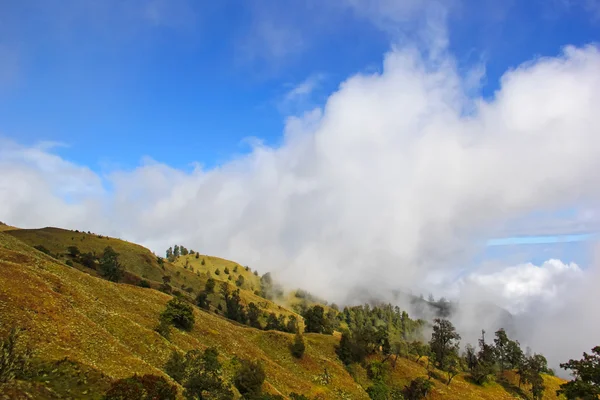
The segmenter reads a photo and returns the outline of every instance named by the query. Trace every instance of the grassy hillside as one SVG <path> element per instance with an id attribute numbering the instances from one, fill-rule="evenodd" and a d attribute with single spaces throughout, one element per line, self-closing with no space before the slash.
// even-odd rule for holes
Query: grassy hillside
<path id="1" fill-rule="evenodd" d="M 263 312 L 287 315 L 296 314 L 273 302 L 256 295 L 254 291 L 260 289 L 260 278 L 240 265 L 232 261 L 206 255 L 194 255 L 180 256 L 172 264 L 166 260 L 160 265 L 156 255 L 142 246 L 123 240 L 95 234 L 49 227 L 40 229 L 25 229 L 5 231 L 9 234 L 32 246 L 43 245 L 59 261 L 65 262 L 69 260 L 74 262 L 75 267 L 91 275 L 98 276 L 96 271 L 78 264 L 76 260 L 68 255 L 68 246 L 76 246 L 83 253 L 90 252 L 100 256 L 107 246 L 111 246 L 119 255 L 119 260 L 129 274 L 124 281 L 135 285 L 141 279 L 149 280 L 154 288 L 158 288 L 163 281 L 164 276 L 170 276 L 170 284 L 174 289 L 193 296 L 203 290 L 210 273 L 212 278 L 220 282 L 227 282 L 231 290 L 237 289 L 236 282 L 239 275 L 243 276 L 246 283 L 242 286 L 240 296 L 245 305 L 254 302 Z M 217 306 L 218 300 L 217 296 L 212 296 L 213 307 Z M 220 269 L 220 275 L 215 274 L 216 269 Z M 229 275 L 224 272 L 228 267 Z"/>
<path id="2" fill-rule="evenodd" d="M 236 357 L 261 360 L 264 364 L 267 376 L 265 386 L 267 391 L 287 396 L 292 391 L 321 399 L 369 399 L 365 389 L 372 384 L 362 367 L 354 366 L 352 376 L 334 354 L 340 335 L 305 334 L 307 349 L 303 359 L 295 360 L 287 349 L 293 335 L 274 331 L 263 331 L 233 323 L 218 315 L 195 308 L 195 327 L 189 332 L 174 330 L 169 342 L 154 331 L 160 313 L 172 296 L 157 290 L 109 282 L 66 265 L 62 262 L 30 247 L 12 233 L 0 233 L 0 337 L 4 337 L 12 326 L 24 327 L 24 340 L 35 352 L 35 374 L 24 380 L 0 387 L 0 395 L 13 399 L 25 398 L 46 399 L 65 398 L 98 400 L 114 379 L 144 373 L 164 375 L 162 368 L 173 349 L 184 351 L 216 346 L 221 353 L 225 377 L 230 380 L 236 365 Z M 510 399 L 519 393 L 515 385 L 491 382 L 482 387 L 470 383 L 465 376 L 458 375 L 449 387 L 434 378 L 435 387 L 430 399 Z M 425 365 L 401 357 L 389 377 L 393 385 L 403 385 L 420 376 L 426 376 Z M 103 239 L 121 252 L 129 262 L 151 252 L 138 246 L 113 239 Z M 545 399 L 555 398 L 555 390 L 562 381 L 556 377 L 545 376 Z M 30 232 L 23 236 L 29 241 L 42 236 Z M 66 242 L 77 236 L 62 230 Z M 60 251 L 65 244 L 57 240 L 53 251 Z M 172 267 L 197 275 L 176 263 Z"/>

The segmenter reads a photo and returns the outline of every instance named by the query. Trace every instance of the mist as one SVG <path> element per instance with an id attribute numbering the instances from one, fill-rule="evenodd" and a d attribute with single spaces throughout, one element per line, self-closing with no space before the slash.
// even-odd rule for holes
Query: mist
<path id="1" fill-rule="evenodd" d="M 536 211 L 551 212 L 568 208 L 594 206 L 599 199 L 597 173 L 600 169 L 600 53 L 597 47 L 565 47 L 557 57 L 534 59 L 504 74 L 492 99 L 479 96 L 472 72 L 459 71 L 449 51 L 424 52 L 413 46 L 395 46 L 385 55 L 379 72 L 355 74 L 342 82 L 321 107 L 287 119 L 282 144 L 272 148 L 255 139 L 248 153 L 210 170 L 197 165 L 189 172 L 146 158 L 136 168 L 99 173 L 60 157 L 54 144 L 46 143 L 30 146 L 5 140 L 0 147 L 0 220 L 19 227 L 55 226 L 100 232 L 143 244 L 159 254 L 176 242 L 203 253 L 232 259 L 263 272 L 271 271 L 287 287 L 300 287 L 328 300 L 343 303 L 359 289 L 381 294 L 403 287 L 416 293 L 451 291 L 461 304 L 489 301 L 515 313 L 516 336 L 556 364 L 593 347 L 600 330 L 591 315 L 598 296 L 593 289 L 598 277 L 593 265 L 559 269 L 545 281 L 540 274 L 517 274 L 528 269 L 527 264 L 501 266 L 495 271 L 465 272 L 465 268 L 483 249 L 487 239 L 502 235 L 503 229 Z M 471 339 L 471 330 L 488 327 L 467 311 L 456 317 L 458 327 Z M 541 289 L 504 292 L 510 285 L 507 274 Z M 566 284 L 549 294 L 543 290 L 558 280 Z M 557 306 L 547 307 L 548 299 L 560 300 Z"/>

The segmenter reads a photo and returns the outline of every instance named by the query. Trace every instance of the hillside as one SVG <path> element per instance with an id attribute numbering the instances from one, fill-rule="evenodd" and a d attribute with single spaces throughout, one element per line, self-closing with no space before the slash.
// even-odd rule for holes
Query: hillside
<path id="1" fill-rule="evenodd" d="M 257 295 L 255 291 L 260 289 L 260 278 L 235 262 L 216 257 L 198 254 L 198 259 L 195 255 L 180 256 L 172 264 L 163 258 L 161 266 L 156 255 L 142 246 L 116 238 L 90 233 L 48 227 L 40 229 L 25 229 L 11 230 L 5 232 L 32 246 L 42 246 L 59 261 L 72 261 L 75 267 L 84 272 L 98 277 L 97 271 L 82 265 L 67 253 L 69 246 L 76 246 L 81 253 L 92 253 L 97 256 L 101 254 L 107 246 L 111 246 L 119 255 L 119 259 L 127 272 L 124 282 L 137 285 L 142 279 L 148 281 L 152 287 L 158 289 L 163 282 L 163 277 L 167 276 L 173 290 L 192 297 L 203 290 L 209 276 L 220 282 L 226 282 L 232 291 L 236 289 L 236 281 L 241 274 L 247 282 L 241 287 L 240 296 L 246 305 L 253 302 L 264 312 L 287 316 L 292 315 L 299 317 L 295 312 L 286 309 L 280 305 Z M 213 295 L 213 305 L 216 309 L 218 301 Z M 215 274 L 215 270 L 220 270 L 220 275 Z M 227 268 L 231 271 L 227 274 L 224 272 Z"/>
<path id="2" fill-rule="evenodd" d="M 294 391 L 317 399 L 369 399 L 365 389 L 372 384 L 362 366 L 352 365 L 353 377 L 339 360 L 335 352 L 340 335 L 304 334 L 308 350 L 301 360 L 294 359 L 287 348 L 293 336 L 287 333 L 260 330 L 234 323 L 215 313 L 194 308 L 195 326 L 190 332 L 174 330 L 169 341 L 154 331 L 160 313 L 172 296 L 157 290 L 120 283 L 114 283 L 83 272 L 37 250 L 16 238 L 22 236 L 28 243 L 46 238 L 45 242 L 53 252 L 64 251 L 64 241 L 80 239 L 82 250 L 97 251 L 89 237 L 82 238 L 67 231 L 46 229 L 41 232 L 0 233 L 0 337 L 5 337 L 9 329 L 15 325 L 24 329 L 24 340 L 35 352 L 34 365 L 37 372 L 27 378 L 0 387 L 0 393 L 7 398 L 53 399 L 58 398 L 99 399 L 113 380 L 135 374 L 150 373 L 167 377 L 162 369 L 172 350 L 184 351 L 215 346 L 220 350 L 226 379 L 230 379 L 236 367 L 236 357 L 263 361 L 266 373 L 266 391 L 286 396 Z M 515 387 L 491 382 L 483 386 L 473 385 L 462 373 L 448 386 L 441 380 L 433 379 L 435 387 L 429 399 L 512 399 Z M 407 385 L 414 378 L 428 375 L 424 363 L 401 357 L 388 378 L 396 385 Z M 129 264 L 152 253 L 142 247 L 113 239 L 98 238 L 114 246 Z M 543 376 L 547 388 L 543 399 L 554 399 L 555 390 L 562 381 L 556 377 Z M 182 268 L 175 263 L 172 267 L 197 276 L 195 272 Z M 152 259 L 142 258 L 148 261 L 146 271 L 155 266 Z"/>

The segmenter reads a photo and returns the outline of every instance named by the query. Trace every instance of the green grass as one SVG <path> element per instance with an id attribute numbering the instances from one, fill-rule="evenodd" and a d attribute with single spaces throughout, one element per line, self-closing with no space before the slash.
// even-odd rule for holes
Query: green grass
<path id="1" fill-rule="evenodd" d="M 63 262 L 31 248 L 10 230 L 10 234 L 0 232 L 0 336 L 5 336 L 12 325 L 24 328 L 24 340 L 34 350 L 38 373 L 27 380 L 0 386 L 0 397 L 45 399 L 64 398 L 98 399 L 112 380 L 136 374 L 163 374 L 162 367 L 173 350 L 186 351 L 214 346 L 219 349 L 224 367 L 224 376 L 231 379 L 239 358 L 257 359 L 264 364 L 267 376 L 265 390 L 286 396 L 292 391 L 321 399 L 368 399 L 365 389 L 371 384 L 363 368 L 353 367 L 355 380 L 334 354 L 340 335 L 306 334 L 305 339 L 307 347 L 305 355 L 300 361 L 293 358 L 287 346 L 294 337 L 290 334 L 272 331 L 267 332 L 236 324 L 220 316 L 194 308 L 195 326 L 190 332 L 173 331 L 169 342 L 154 331 L 160 314 L 171 297 L 159 291 L 126 284 L 115 284 L 67 266 Z M 454 378 L 450 386 L 438 380 L 429 399 L 512 399 L 514 391 L 496 382 L 480 386 L 471 384 L 463 374 Z M 391 383 L 402 386 L 419 376 L 426 376 L 425 365 L 401 357 L 390 375 Z M 115 239 L 91 238 L 87 236 L 82 242 L 89 240 L 89 248 L 108 242 L 130 262 L 140 259 L 139 254 L 152 254 L 140 246 Z M 46 242 L 53 252 L 59 252 L 75 235 L 69 231 L 62 231 L 57 240 L 53 234 Z M 546 375 L 545 399 L 556 398 L 555 391 L 563 380 Z M 20 234 L 28 240 L 39 239 L 44 235 L 30 233 Z M 184 271 L 197 276 L 197 271 L 186 270 L 176 263 L 171 268 Z M 252 299 L 253 293 L 245 290 L 246 300 Z M 324 380 L 325 370 L 331 379 L 328 383 Z M 269 302 L 268 307 L 279 308 L 276 304 Z M 515 378 L 508 373 L 507 381 Z"/>

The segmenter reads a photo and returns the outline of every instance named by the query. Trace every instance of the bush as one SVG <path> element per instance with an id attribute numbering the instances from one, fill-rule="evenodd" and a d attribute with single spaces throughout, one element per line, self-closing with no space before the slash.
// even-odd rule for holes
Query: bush
<path id="1" fill-rule="evenodd" d="M 388 386 L 382 381 L 377 382 L 366 390 L 368 395 L 369 395 L 370 399 L 377 400 L 388 400 L 390 390 Z"/>
<path id="2" fill-rule="evenodd" d="M 201 292 L 197 295 L 196 300 L 196 305 L 201 308 L 207 310 L 211 309 L 210 308 L 210 301 L 208 300 L 208 296 L 206 292 Z"/>
<path id="3" fill-rule="evenodd" d="M 433 386 L 432 382 L 422 377 L 418 377 L 410 382 L 410 384 L 404 388 L 403 393 L 406 400 L 420 400 L 426 397 Z"/>
<path id="4" fill-rule="evenodd" d="M 177 395 L 177 390 L 176 386 L 169 384 L 166 379 L 160 376 L 152 375 L 147 375 L 139 376 L 135 375 L 131 377 L 118 380 L 114 382 L 103 398 L 105 400 L 175 400 Z"/>
<path id="5" fill-rule="evenodd" d="M 291 400 L 310 400 L 309 398 L 301 394 L 300 394 L 293 392 L 294 393 L 290 393 L 289 396 Z"/>
<path id="6" fill-rule="evenodd" d="M 215 275 L 220 275 L 220 270 L 217 268 L 215 271 Z"/>
<path id="7" fill-rule="evenodd" d="M 214 279 L 212 278 L 208 278 L 207 282 L 206 282 L 204 291 L 208 294 L 213 293 L 216 283 Z"/>
<path id="8" fill-rule="evenodd" d="M 151 288 L 151 286 L 149 282 L 147 280 L 143 279 L 141 279 L 138 285 L 143 288 Z"/>
<path id="9" fill-rule="evenodd" d="M 262 386 L 265 379 L 265 373 L 262 364 L 247 360 L 242 360 L 241 366 L 237 371 L 234 377 L 234 384 L 242 396 L 251 398 L 260 395 L 262 392 Z"/>
<path id="10" fill-rule="evenodd" d="M 166 308 L 161 315 L 161 319 L 168 321 L 177 328 L 188 331 L 192 329 L 195 321 L 193 313 L 193 307 L 189 304 L 182 300 L 177 298 L 174 298 L 168 302 Z"/>
<path id="11" fill-rule="evenodd" d="M 244 277 L 241 275 L 239 275 L 235 283 L 236 283 L 236 286 L 241 287 L 244 285 L 245 281 Z"/>
<path id="12" fill-rule="evenodd" d="M 86 253 L 83 253 L 80 258 L 80 263 L 85 266 L 89 268 L 94 269 L 96 268 L 96 257 L 90 252 Z"/>
<path id="13" fill-rule="evenodd" d="M 230 272 L 228 268 L 229 267 L 225 267 L 224 269 L 224 273 L 227 274 L 231 273 Z"/>
<path id="14" fill-rule="evenodd" d="M 50 251 L 42 245 L 35 245 L 34 248 L 48 255 L 50 255 L 52 256 Z"/>
<path id="15" fill-rule="evenodd" d="M 290 350 L 292 355 L 296 358 L 300 359 L 303 357 L 305 350 L 305 344 L 303 338 L 303 337 L 299 332 L 295 334 L 294 341 L 290 346 Z"/>
<path id="16" fill-rule="evenodd" d="M 174 380 L 179 383 L 182 383 L 185 377 L 186 365 L 185 359 L 183 355 L 177 350 L 173 350 L 170 357 L 164 367 L 165 372 Z"/>
<path id="17" fill-rule="evenodd" d="M 12 381 L 13 379 L 21 377 L 28 369 L 29 361 L 31 357 L 31 351 L 20 344 L 20 330 L 16 328 L 12 328 L 7 338 L 0 341 L 0 383 L 4 383 Z"/>
<path id="18" fill-rule="evenodd" d="M 70 256 L 74 257 L 75 258 L 79 256 L 80 255 L 80 251 L 77 246 L 69 246 L 67 249 Z"/>
<path id="19" fill-rule="evenodd" d="M 68 266 L 73 267 L 73 262 L 70 260 L 66 260 L 65 264 Z"/>

